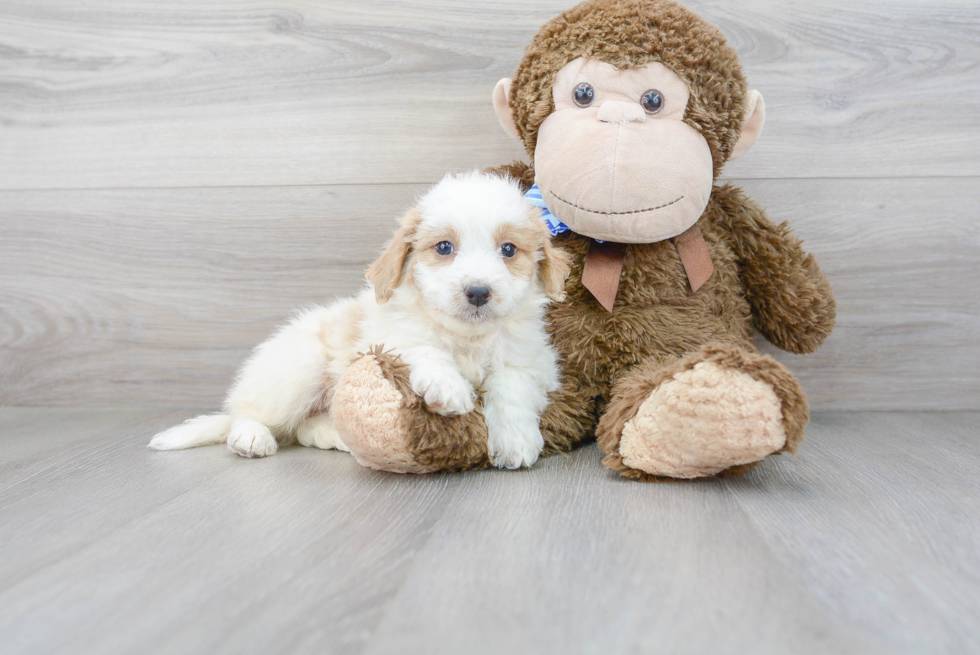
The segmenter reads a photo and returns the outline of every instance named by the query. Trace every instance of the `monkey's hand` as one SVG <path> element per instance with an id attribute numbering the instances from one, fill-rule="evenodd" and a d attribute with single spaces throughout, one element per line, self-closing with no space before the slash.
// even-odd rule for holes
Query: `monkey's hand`
<path id="1" fill-rule="evenodd" d="M 803 354 L 815 351 L 829 335 L 835 323 L 836 305 L 830 285 L 814 258 L 802 249 L 800 240 L 793 236 L 786 224 L 773 225 L 764 214 L 740 189 L 726 185 L 715 190 L 727 215 L 729 234 L 739 268 L 740 274 L 758 331 L 777 347 L 794 353 Z"/>

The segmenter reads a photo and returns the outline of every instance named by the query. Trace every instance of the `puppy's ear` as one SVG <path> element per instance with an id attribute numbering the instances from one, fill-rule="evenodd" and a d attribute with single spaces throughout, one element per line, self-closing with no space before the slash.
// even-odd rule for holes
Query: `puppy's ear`
<path id="1" fill-rule="evenodd" d="M 412 240 L 416 229 L 421 219 L 421 212 L 416 208 L 408 212 L 400 221 L 400 227 L 379 257 L 367 269 L 366 276 L 374 288 L 377 304 L 383 304 L 390 300 L 395 289 L 401 280 L 405 263 L 411 251 Z"/>
<path id="2" fill-rule="evenodd" d="M 570 273 L 571 268 L 570 264 L 571 258 L 565 251 L 552 245 L 550 232 L 536 209 L 531 215 L 543 232 L 543 243 L 542 247 L 543 257 L 539 264 L 539 271 L 546 295 L 557 303 L 565 300 L 565 283 Z"/>

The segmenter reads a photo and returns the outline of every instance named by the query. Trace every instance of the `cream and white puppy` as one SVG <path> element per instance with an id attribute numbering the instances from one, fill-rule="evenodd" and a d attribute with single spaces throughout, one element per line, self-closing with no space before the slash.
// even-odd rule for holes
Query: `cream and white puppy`
<path id="1" fill-rule="evenodd" d="M 549 299 L 561 300 L 569 269 L 566 253 L 552 247 L 544 223 L 513 181 L 477 172 L 446 177 L 423 196 L 407 215 L 389 245 L 367 271 L 369 286 L 360 295 L 303 311 L 257 348 L 243 366 L 225 401 L 223 414 L 201 416 L 154 436 L 149 446 L 161 450 L 180 449 L 226 441 L 230 449 L 246 458 L 273 455 L 280 444 L 298 440 L 300 445 L 347 450 L 330 417 L 334 386 L 359 354 L 378 344 L 396 353 L 409 365 L 411 389 L 434 411 L 447 416 L 473 411 L 477 389 L 482 389 L 491 458 L 496 466 L 510 469 L 533 465 L 544 446 L 538 420 L 548 401 L 548 393 L 558 388 L 558 364 L 544 328 L 543 313 Z"/>

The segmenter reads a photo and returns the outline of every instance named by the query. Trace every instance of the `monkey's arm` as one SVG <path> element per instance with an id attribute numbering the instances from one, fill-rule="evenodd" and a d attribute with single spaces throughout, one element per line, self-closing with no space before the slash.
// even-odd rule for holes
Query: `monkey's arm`
<path id="1" fill-rule="evenodd" d="M 835 323 L 836 305 L 830 285 L 814 258 L 802 249 L 800 240 L 794 237 L 786 224 L 774 225 L 766 217 L 761 209 L 745 196 L 741 189 L 727 185 L 714 189 L 726 218 L 729 238 L 737 259 L 741 279 L 752 309 L 755 326 L 763 336 L 779 348 L 795 353 L 803 354 L 815 351 L 830 333 Z"/>

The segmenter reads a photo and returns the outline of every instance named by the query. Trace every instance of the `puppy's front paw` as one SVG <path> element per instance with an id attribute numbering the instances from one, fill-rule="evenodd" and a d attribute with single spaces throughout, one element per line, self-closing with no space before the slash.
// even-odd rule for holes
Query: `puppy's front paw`
<path id="1" fill-rule="evenodd" d="M 493 428 L 488 424 L 489 435 L 488 444 L 490 455 L 494 465 L 498 468 L 515 469 L 526 467 L 530 468 L 537 460 L 544 446 L 544 441 L 537 424 L 529 424 L 525 426 L 513 425 L 507 427 Z"/>
<path id="2" fill-rule="evenodd" d="M 269 428 L 262 424 L 249 419 L 235 419 L 232 424 L 227 441 L 229 449 L 241 456 L 251 458 L 265 457 L 277 453 L 278 445 Z"/>
<path id="3" fill-rule="evenodd" d="M 471 384 L 457 372 L 443 367 L 414 366 L 410 373 L 410 382 L 413 390 L 418 396 L 422 397 L 427 406 L 437 413 L 446 416 L 451 416 L 465 414 L 474 410 L 475 393 Z"/>

